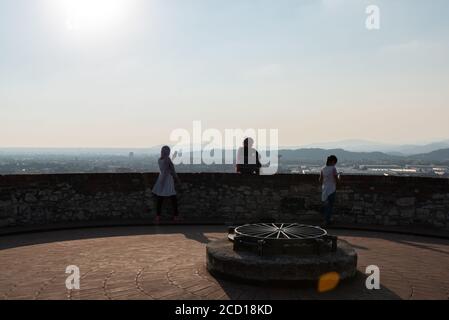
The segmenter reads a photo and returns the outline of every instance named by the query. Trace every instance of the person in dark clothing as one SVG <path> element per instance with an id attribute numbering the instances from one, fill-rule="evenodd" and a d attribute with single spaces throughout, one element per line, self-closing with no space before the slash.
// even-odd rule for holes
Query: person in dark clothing
<path id="1" fill-rule="evenodd" d="M 254 142 L 253 138 L 246 138 L 243 143 L 243 147 L 240 147 L 237 153 L 237 162 L 236 169 L 237 173 L 244 174 L 251 174 L 260 175 L 260 169 L 262 166 L 260 162 L 260 158 L 259 154 L 255 148 L 253 148 Z"/>

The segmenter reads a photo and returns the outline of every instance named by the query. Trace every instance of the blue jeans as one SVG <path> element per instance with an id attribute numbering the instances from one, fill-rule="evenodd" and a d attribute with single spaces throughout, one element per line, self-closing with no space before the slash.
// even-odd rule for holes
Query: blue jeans
<path id="1" fill-rule="evenodd" d="M 324 216 L 326 223 L 330 223 L 333 211 L 333 207 L 335 202 L 336 194 L 335 192 L 328 196 L 328 197 L 324 204 L 323 208 Z"/>

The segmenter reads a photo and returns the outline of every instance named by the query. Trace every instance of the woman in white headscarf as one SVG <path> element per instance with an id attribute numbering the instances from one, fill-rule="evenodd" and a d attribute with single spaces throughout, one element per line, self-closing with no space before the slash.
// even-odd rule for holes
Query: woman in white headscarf
<path id="1" fill-rule="evenodd" d="M 178 210 L 176 193 L 175 186 L 175 180 L 179 183 L 179 179 L 175 170 L 174 165 L 170 157 L 170 149 L 167 145 L 161 148 L 161 156 L 158 161 L 160 173 L 152 191 L 155 196 L 157 200 L 156 217 L 156 222 L 159 224 L 163 200 L 168 198 L 171 200 L 174 212 L 174 220 L 176 221 L 178 218 Z"/>

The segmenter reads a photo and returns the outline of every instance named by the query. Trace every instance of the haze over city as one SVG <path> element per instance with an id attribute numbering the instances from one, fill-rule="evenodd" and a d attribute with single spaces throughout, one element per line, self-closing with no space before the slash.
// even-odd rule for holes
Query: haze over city
<path id="1" fill-rule="evenodd" d="M 372 1 L 341 0 L 335 1 L 233 1 L 91 0 L 45 0 L 39 1 L 13 0 L 0 3 L 0 147 L 147 147 L 167 143 L 172 129 L 183 128 L 190 130 L 193 120 L 201 120 L 206 128 L 272 128 L 279 129 L 279 145 L 294 146 L 348 139 L 362 139 L 391 144 L 427 143 L 449 138 L 448 118 L 449 56 L 448 21 L 445 15 L 449 8 L 447 1 L 374 1 L 380 9 L 380 30 L 366 30 L 366 8 Z"/>
<path id="2" fill-rule="evenodd" d="M 387 315 L 394 305 L 374 310 L 343 305 L 324 306 L 331 301 L 412 300 L 399 311 L 406 318 L 422 309 L 417 300 L 449 300 L 449 0 L 0 0 L 0 300 L 106 300 L 97 317 L 91 309 L 70 308 L 70 315 L 98 318 L 138 313 L 136 303 L 128 310 L 112 301 L 143 300 L 144 312 L 170 319 L 289 319 L 311 314 L 333 320 L 342 315 L 360 320 L 376 312 Z M 38 303 L 33 303 L 34 314 L 57 315 L 46 303 L 40 313 Z M 14 301 L 8 313 L 20 318 L 21 309 Z"/>

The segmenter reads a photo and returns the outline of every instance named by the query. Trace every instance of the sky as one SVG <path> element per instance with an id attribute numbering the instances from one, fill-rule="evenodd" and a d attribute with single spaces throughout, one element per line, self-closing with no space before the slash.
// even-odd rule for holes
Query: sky
<path id="1" fill-rule="evenodd" d="M 363 139 L 388 143 L 422 143 L 449 138 L 449 21 L 446 16 L 449 9 L 448 0 L 276 0 L 0 0 L 0 147 L 145 147 L 168 143 L 172 131 L 181 127 L 192 132 L 192 121 L 201 121 L 203 128 L 228 129 L 278 129 L 280 145 L 299 145 L 347 139 Z M 365 26 L 367 5 L 377 5 L 380 10 L 380 30 L 368 30 Z"/>

